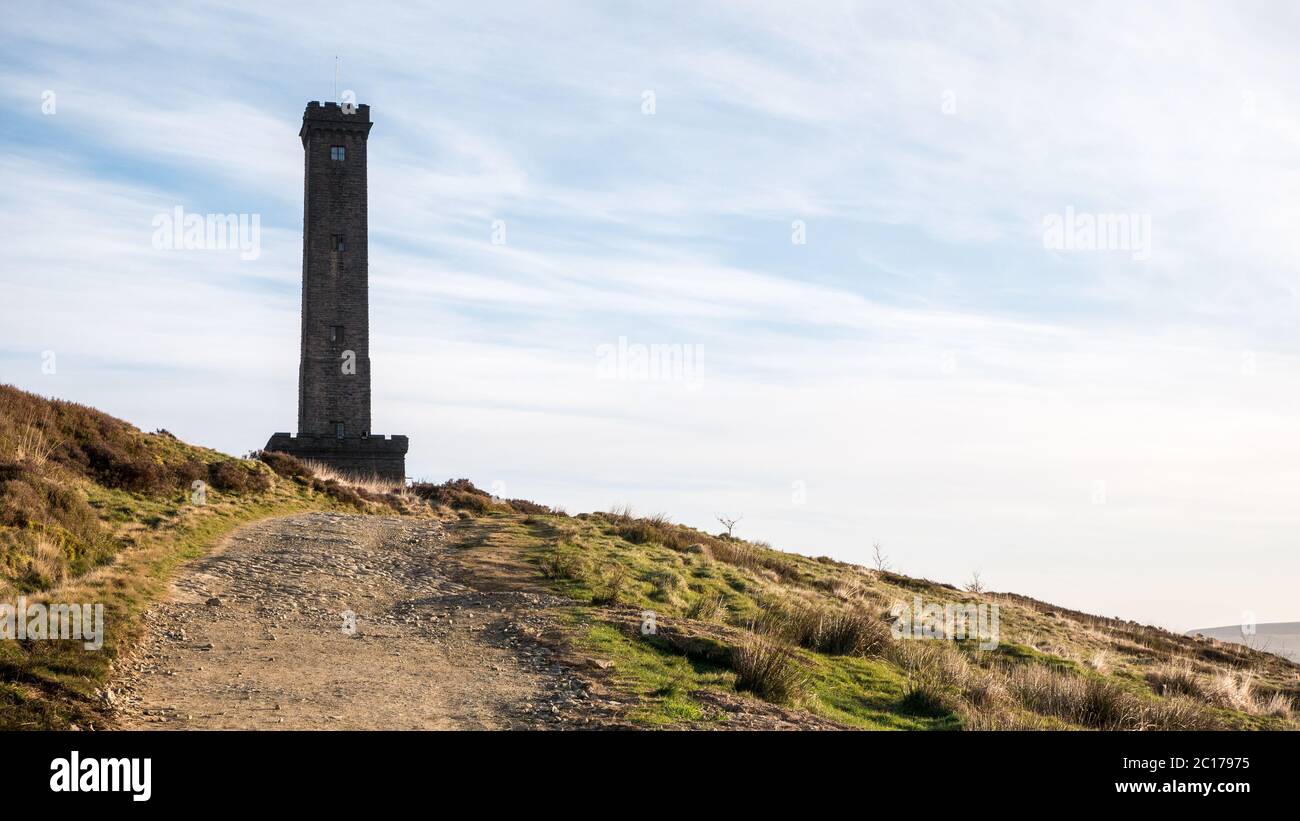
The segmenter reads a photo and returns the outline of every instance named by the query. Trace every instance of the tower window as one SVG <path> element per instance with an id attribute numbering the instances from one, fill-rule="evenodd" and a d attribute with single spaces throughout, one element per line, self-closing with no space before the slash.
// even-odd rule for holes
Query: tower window
<path id="1" fill-rule="evenodd" d="M 330 342 L 335 343 L 341 343 L 344 338 L 344 326 L 340 325 L 334 325 L 330 327 Z"/>
<path id="2" fill-rule="evenodd" d="M 345 147 L 343 146 L 336 145 L 331 147 L 330 152 L 331 160 L 336 161 L 345 161 Z"/>
<path id="3" fill-rule="evenodd" d="M 334 422 L 335 435 L 337 439 L 341 439 L 345 438 L 345 424 L 342 422 Z"/>
<path id="4" fill-rule="evenodd" d="M 344 252 L 346 248 L 345 238 L 341 235 L 336 234 L 332 236 L 331 244 L 334 252 Z"/>

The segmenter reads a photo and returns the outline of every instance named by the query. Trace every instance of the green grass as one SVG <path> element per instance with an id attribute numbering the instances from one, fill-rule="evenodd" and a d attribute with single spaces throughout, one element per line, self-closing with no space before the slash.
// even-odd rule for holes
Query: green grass
<path id="1" fill-rule="evenodd" d="M 938 716 L 918 714 L 907 707 L 905 700 L 905 680 L 897 669 L 882 661 L 840 656 L 830 657 L 804 651 L 805 658 L 813 673 L 812 683 L 815 699 L 807 705 L 812 712 L 854 728 L 874 730 L 892 729 L 907 730 L 954 729 L 958 727 L 956 717 L 946 713 Z"/>
<path id="2" fill-rule="evenodd" d="M 687 726 L 718 720 L 689 694 L 704 689 L 736 694 L 736 677 L 724 661 L 692 657 L 669 642 L 649 640 L 628 629 L 630 614 L 649 609 L 682 630 L 723 630 L 737 642 L 767 614 L 784 607 L 853 608 L 880 618 L 892 604 L 920 594 L 926 601 L 999 604 L 1002 642 L 995 651 L 979 651 L 975 640 L 952 643 L 958 679 L 936 684 L 944 693 L 936 698 L 910 698 L 906 675 L 886 653 L 878 657 L 835 656 L 796 647 L 795 655 L 808 680 L 807 692 L 793 706 L 854 729 L 946 730 L 967 727 L 1073 728 L 1054 715 L 1036 714 L 1014 699 L 980 707 L 968 701 L 961 675 L 995 675 L 1022 666 L 1046 669 L 1075 680 L 1106 680 L 1148 705 L 1163 708 L 1167 700 L 1152 693 L 1140 672 L 1172 652 L 1194 654 L 1198 649 L 1190 639 L 1127 623 L 1059 610 L 1021 597 L 969 593 L 941 583 L 775 551 L 765 545 L 729 540 L 667 522 L 663 517 L 629 521 L 627 514 L 523 515 L 499 512 L 462 523 L 465 544 L 514 556 L 536 582 L 576 601 L 573 641 L 582 652 L 614 662 L 616 684 L 636 698 L 629 719 L 645 726 Z M 1227 649 L 1274 687 L 1295 686 L 1295 667 L 1268 656 Z M 1278 728 L 1295 726 L 1286 720 L 1204 706 L 1199 722 L 1208 717 L 1223 727 Z M 687 619 L 694 603 L 718 597 L 726 603 L 721 627 Z M 1104 671 L 1091 667 L 1098 654 L 1106 656 Z M 613 579 L 621 579 L 616 596 L 611 590 Z"/>
<path id="3" fill-rule="evenodd" d="M 285 481 L 253 499 L 209 491 L 206 507 L 177 507 L 169 500 L 160 500 L 137 494 L 99 489 L 91 494 L 93 504 L 110 515 L 112 521 L 128 527 L 124 546 L 113 565 L 47 594 L 59 601 L 94 602 L 105 604 L 104 645 L 99 651 L 86 650 L 80 641 L 0 641 L 0 729 L 61 729 L 73 724 L 103 726 L 105 721 L 94 695 L 110 678 L 110 662 L 138 637 L 142 612 L 166 592 L 168 581 L 179 563 L 204 555 L 215 543 L 241 525 L 264 518 L 320 509 L 346 509 L 333 499 Z M 152 528 L 142 523 L 156 516 L 160 523 Z"/>
<path id="4" fill-rule="evenodd" d="M 1208 671 L 1249 670 L 1264 694 L 1300 699 L 1300 667 L 1237 645 L 1198 641 L 1137 624 L 1070 611 L 1011 594 L 966 592 L 947 584 L 779 551 L 767 546 L 675 525 L 662 516 L 636 518 L 629 511 L 568 516 L 528 501 L 495 499 L 462 479 L 438 485 L 419 483 L 410 492 L 450 520 L 457 561 L 476 566 L 479 581 L 504 587 L 547 588 L 575 602 L 563 616 L 572 646 L 589 656 L 613 661 L 610 681 L 633 702 L 629 720 L 653 727 L 713 726 L 723 718 L 691 694 L 712 690 L 737 699 L 735 667 L 746 671 L 745 686 L 847 727 L 870 729 L 929 729 L 1072 726 L 1060 718 L 1101 725 L 1072 692 L 1102 694 L 1126 710 L 1173 725 L 1295 729 L 1294 719 L 1263 715 L 1254 701 L 1237 711 L 1155 695 L 1145 675 L 1155 665 L 1193 659 Z M 108 680 L 110 662 L 139 635 L 141 613 L 162 595 L 178 563 L 203 555 L 222 537 L 245 522 L 307 510 L 412 511 L 409 499 L 323 480 L 285 456 L 263 465 L 188 445 L 163 432 L 148 434 L 84 406 L 47 400 L 0 385 L 0 595 L 105 604 L 105 648 L 93 653 L 74 641 L 0 642 L 0 728 L 54 728 L 103 722 L 93 693 Z M 871 636 L 894 602 L 910 603 L 916 595 L 931 603 L 998 604 L 1002 645 L 994 652 L 976 652 L 974 642 L 826 641 L 827 636 Z M 665 631 L 647 638 L 630 628 L 634 614 L 654 610 Z M 207 505 L 192 504 L 187 488 L 200 475 L 209 484 Z M 828 633 L 827 625 L 853 625 L 853 632 Z M 1015 679 L 1020 690 L 988 696 Z M 722 613 L 695 606 L 721 599 Z M 830 655 L 819 651 L 848 649 L 864 656 Z M 707 622 L 688 618 L 707 611 Z"/>
<path id="5" fill-rule="evenodd" d="M 678 726 L 717 718 L 708 716 L 700 704 L 689 695 L 693 691 L 706 688 L 734 690 L 734 674 L 723 668 L 663 651 L 644 641 L 629 636 L 613 625 L 592 620 L 589 615 L 577 614 L 571 622 L 579 634 L 579 645 L 594 657 L 613 661 L 613 678 L 623 690 L 637 696 L 637 702 L 627 716 L 631 722 L 646 726 Z"/>
<path id="6" fill-rule="evenodd" d="M 168 580 L 179 563 L 202 555 L 237 526 L 267 517 L 320 509 L 389 511 L 404 507 L 405 501 L 315 480 L 309 473 L 293 479 L 283 473 L 295 460 L 279 457 L 280 471 L 260 461 L 241 459 L 181 442 L 166 432 L 145 433 L 122 421 L 79 404 L 46 399 L 0 384 L 0 599 L 104 605 L 104 644 L 100 650 L 86 650 L 81 640 L 0 641 L 0 729 L 103 725 L 105 720 L 94 693 L 108 681 L 111 662 L 138 637 L 141 613 L 166 592 Z M 200 504 L 190 495 L 194 481 L 204 484 L 207 498 Z"/>

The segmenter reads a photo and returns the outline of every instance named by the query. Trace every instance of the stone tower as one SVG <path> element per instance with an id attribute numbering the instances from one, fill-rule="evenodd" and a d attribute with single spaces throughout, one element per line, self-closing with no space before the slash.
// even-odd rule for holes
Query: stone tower
<path id="1" fill-rule="evenodd" d="M 302 305 L 298 405 L 298 434 L 275 433 L 265 448 L 326 464 L 349 473 L 400 480 L 405 478 L 404 459 L 408 446 L 407 436 L 378 437 L 370 432 L 371 413 L 368 292 L 367 138 L 372 125 L 368 106 L 310 102 L 304 113 L 300 136 L 305 154 Z"/>

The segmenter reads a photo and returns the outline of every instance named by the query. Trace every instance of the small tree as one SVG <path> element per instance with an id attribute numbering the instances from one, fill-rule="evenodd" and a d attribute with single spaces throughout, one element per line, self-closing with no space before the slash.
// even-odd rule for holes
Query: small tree
<path id="1" fill-rule="evenodd" d="M 881 544 L 877 541 L 873 541 L 873 557 L 872 559 L 875 569 L 880 572 L 887 572 L 890 568 L 888 557 L 883 551 Z"/>
<path id="2" fill-rule="evenodd" d="M 969 592 L 978 594 L 984 592 L 984 588 L 978 571 L 973 571 L 972 576 L 965 589 Z"/>
<path id="3" fill-rule="evenodd" d="M 740 521 L 742 517 L 730 518 L 719 516 L 716 519 L 725 527 L 727 538 L 733 538 L 733 530 L 735 525 Z"/>

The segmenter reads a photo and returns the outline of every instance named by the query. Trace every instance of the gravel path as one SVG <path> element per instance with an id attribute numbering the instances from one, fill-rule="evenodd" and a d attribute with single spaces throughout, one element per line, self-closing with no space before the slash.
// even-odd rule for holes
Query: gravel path
<path id="1" fill-rule="evenodd" d="M 581 673 L 566 666 L 538 639 L 552 629 L 548 609 L 562 602 L 546 594 L 512 591 L 484 593 L 453 580 L 444 569 L 448 548 L 439 522 L 405 518 L 312 513 L 262 521 L 239 529 L 209 554 L 179 571 L 168 599 L 145 614 L 146 633 L 133 655 L 119 661 L 116 678 L 105 693 L 122 728 L 484 729 L 600 726 L 603 712 Z M 355 612 L 355 631 L 345 630 L 346 611 Z"/>

